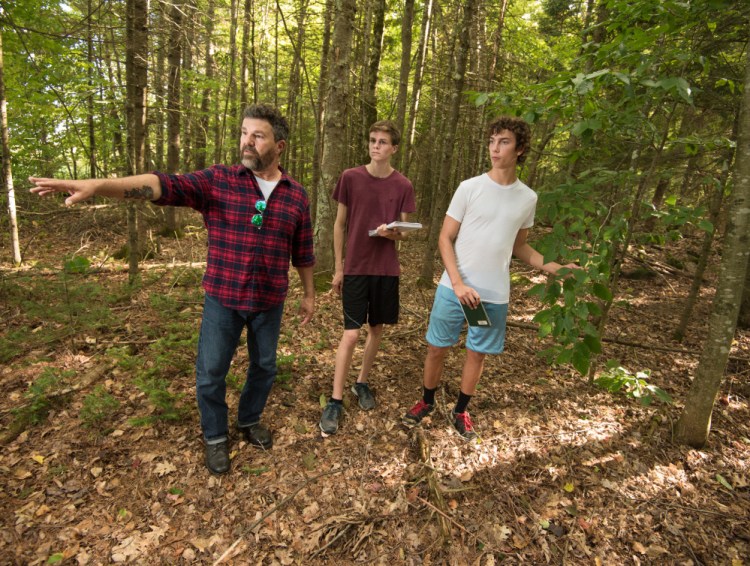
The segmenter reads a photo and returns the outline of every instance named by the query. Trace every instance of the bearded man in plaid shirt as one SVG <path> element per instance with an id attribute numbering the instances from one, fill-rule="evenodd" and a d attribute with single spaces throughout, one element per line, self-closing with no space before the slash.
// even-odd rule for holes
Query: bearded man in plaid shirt
<path id="1" fill-rule="evenodd" d="M 280 167 L 280 157 L 287 144 L 289 124 L 275 107 L 257 103 L 244 109 L 240 142 L 241 164 L 233 166 L 215 165 L 207 169 L 183 175 L 168 175 L 158 172 L 115 179 L 62 180 L 31 177 L 32 192 L 42 196 L 59 192 L 70 193 L 65 202 L 68 206 L 97 195 L 125 199 L 149 200 L 158 205 L 189 206 L 202 214 L 208 235 L 207 267 L 203 281 L 205 298 L 196 365 L 196 390 L 205 447 L 205 463 L 211 473 L 224 474 L 230 469 L 228 411 L 225 398 L 227 374 L 243 330 L 247 327 L 247 344 L 250 361 L 238 408 L 237 427 L 250 444 L 266 449 L 272 446 L 272 432 L 259 421 L 276 375 L 276 353 L 284 302 L 287 294 L 289 261 L 298 271 L 305 292 L 299 308 L 303 324 L 309 323 L 314 311 L 313 267 L 315 263 L 309 201 L 305 190 Z"/>

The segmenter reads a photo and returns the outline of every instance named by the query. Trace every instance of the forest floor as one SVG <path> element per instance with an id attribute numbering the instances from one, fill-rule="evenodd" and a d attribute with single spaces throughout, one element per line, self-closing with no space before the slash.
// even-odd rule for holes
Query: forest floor
<path id="1" fill-rule="evenodd" d="M 705 450 L 674 444 L 671 434 L 701 352 L 717 270 L 712 266 L 684 342 L 672 340 L 691 281 L 692 255 L 701 245 L 698 237 L 642 250 L 647 264 L 682 264 L 681 270 L 659 270 L 648 279 L 625 279 L 607 331 L 602 360 L 615 359 L 632 373 L 650 369 L 649 381 L 667 391 L 676 402 L 645 407 L 632 398 L 599 390 L 568 367 L 553 367 L 536 355 L 546 346 L 529 326 L 540 305 L 524 291 L 543 278 L 517 263 L 505 353 L 488 359 L 479 390 L 469 406 L 482 441 L 468 444 L 453 431 L 446 417 L 456 396 L 463 353 L 458 347 L 449 355 L 435 414 L 412 432 L 401 427 L 400 418 L 420 396 L 427 319 L 434 291 L 415 286 L 424 244 L 416 238 L 403 244 L 402 313 L 400 325 L 388 328 L 371 379 L 379 405 L 372 411 L 361 411 L 346 388 L 346 412 L 337 435 L 323 438 L 318 427 L 322 399 L 330 395 L 335 351 L 342 330 L 339 300 L 329 291 L 318 294 L 315 322 L 301 328 L 295 312 L 302 290 L 293 276 L 279 347 L 280 376 L 265 410 L 264 421 L 274 432 L 274 447 L 267 452 L 247 445 L 232 432 L 232 471 L 217 478 L 205 469 L 194 387 L 193 365 L 202 304 L 200 283 L 206 236 L 194 215 L 182 240 L 159 238 L 159 254 L 145 263 L 141 284 L 131 291 L 123 265 L 110 257 L 125 240 L 121 209 L 50 209 L 21 226 L 26 268 L 11 270 L 4 249 L 0 290 L 0 420 L 4 443 L 0 457 L 0 564 L 104 564 L 114 562 L 145 564 L 613 564 L 749 565 L 750 554 L 750 332 L 738 332 Z M 240 346 L 229 376 L 228 402 L 233 419 L 247 361 L 246 349 Z M 71 259 L 74 255 L 90 258 L 90 267 Z M 361 341 L 349 385 L 355 380 Z"/>

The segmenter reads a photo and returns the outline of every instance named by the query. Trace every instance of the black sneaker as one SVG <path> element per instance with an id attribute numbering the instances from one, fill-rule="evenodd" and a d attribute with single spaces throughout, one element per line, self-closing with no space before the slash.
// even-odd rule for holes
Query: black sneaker
<path id="1" fill-rule="evenodd" d="M 343 408 L 342 404 L 329 401 L 323 411 L 319 424 L 321 431 L 327 434 L 335 434 L 338 428 L 338 424 Z"/>
<path id="2" fill-rule="evenodd" d="M 230 462 L 228 445 L 228 441 L 218 442 L 220 443 L 206 444 L 205 447 L 205 464 L 211 473 L 218 475 L 224 474 L 228 472 L 230 467 Z"/>
<path id="3" fill-rule="evenodd" d="M 402 423 L 408 427 L 419 425 L 423 418 L 430 414 L 434 410 L 434 405 L 428 404 L 421 398 L 418 403 L 411 408 L 402 418 Z"/>
<path id="4" fill-rule="evenodd" d="M 477 439 L 478 435 L 475 431 L 468 411 L 461 413 L 451 412 L 454 420 L 453 425 L 456 430 L 464 439 L 469 440 Z"/>
<path id="5" fill-rule="evenodd" d="M 268 450 L 272 447 L 273 441 L 272 435 L 270 429 L 259 423 L 255 423 L 247 426 L 239 426 L 239 431 L 242 433 L 249 444 Z"/>
<path id="6" fill-rule="evenodd" d="M 359 406 L 364 410 L 368 410 L 373 409 L 376 405 L 374 397 L 367 383 L 355 383 L 351 389 L 352 393 L 357 397 Z"/>

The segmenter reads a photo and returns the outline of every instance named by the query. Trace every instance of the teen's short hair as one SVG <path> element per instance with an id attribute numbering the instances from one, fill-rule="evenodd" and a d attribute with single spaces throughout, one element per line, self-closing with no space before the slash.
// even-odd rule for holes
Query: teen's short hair
<path id="1" fill-rule="evenodd" d="M 374 123 L 370 126 L 369 133 L 376 132 L 383 132 L 390 135 L 392 145 L 396 146 L 400 144 L 401 135 L 400 131 L 394 122 L 390 120 L 382 120 Z"/>
<path id="2" fill-rule="evenodd" d="M 520 118 L 506 116 L 502 116 L 493 120 L 487 127 L 487 138 L 497 134 L 503 130 L 508 130 L 514 133 L 516 141 L 516 148 L 523 149 L 523 152 L 518 157 L 516 162 L 520 164 L 524 162 L 530 149 L 531 132 L 528 123 Z"/>
<path id="3" fill-rule="evenodd" d="M 289 130 L 289 126 L 286 119 L 276 107 L 269 104 L 258 103 L 247 106 L 243 112 L 243 120 L 248 118 L 253 119 L 259 119 L 267 121 L 272 127 L 274 135 L 274 141 L 288 140 Z"/>

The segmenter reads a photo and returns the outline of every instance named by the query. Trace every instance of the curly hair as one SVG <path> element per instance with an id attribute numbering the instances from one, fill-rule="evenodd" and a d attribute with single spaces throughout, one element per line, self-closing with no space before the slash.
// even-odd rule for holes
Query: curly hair
<path id="1" fill-rule="evenodd" d="M 258 103 L 260 104 L 253 104 L 245 108 L 242 115 L 243 120 L 248 118 L 253 119 L 259 119 L 267 121 L 272 127 L 274 135 L 274 141 L 278 141 L 287 140 L 289 133 L 289 126 L 287 120 L 276 107 L 269 104 Z"/>
<path id="2" fill-rule="evenodd" d="M 508 116 L 502 116 L 493 120 L 487 127 L 487 136 L 488 138 L 499 133 L 503 130 L 511 131 L 515 135 L 516 143 L 516 148 L 523 150 L 517 159 L 517 163 L 523 163 L 530 149 L 531 132 L 528 123 L 520 118 Z"/>

